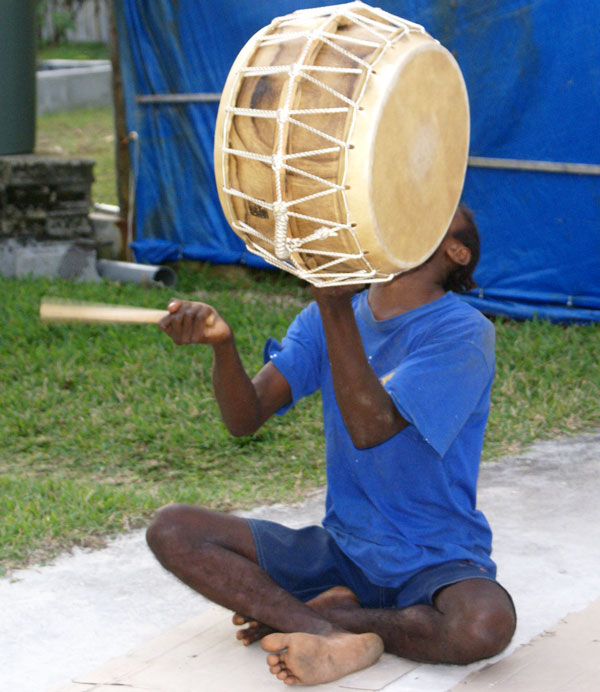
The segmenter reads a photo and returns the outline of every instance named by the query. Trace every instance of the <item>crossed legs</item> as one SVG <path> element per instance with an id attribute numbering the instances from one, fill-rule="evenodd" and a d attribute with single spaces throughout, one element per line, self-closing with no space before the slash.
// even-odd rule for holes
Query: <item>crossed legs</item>
<path id="1" fill-rule="evenodd" d="M 240 636 L 247 644 L 269 631 L 262 639 L 262 647 L 270 653 L 267 660 L 272 673 L 288 684 L 300 683 L 313 684 L 334 680 L 374 663 L 384 650 L 403 657 L 426 662 L 463 664 L 495 655 L 506 647 L 514 633 L 515 619 L 512 604 L 503 589 L 493 582 L 477 579 L 464 581 L 444 588 L 436 597 L 435 607 L 419 605 L 400 610 L 362 609 L 349 590 L 340 587 L 305 604 L 277 585 L 259 566 L 251 531 L 245 519 L 185 505 L 169 505 L 158 512 L 147 533 L 148 544 L 162 565 L 189 586 L 210 600 L 234 611 L 237 625 L 249 620 L 253 624 Z"/>

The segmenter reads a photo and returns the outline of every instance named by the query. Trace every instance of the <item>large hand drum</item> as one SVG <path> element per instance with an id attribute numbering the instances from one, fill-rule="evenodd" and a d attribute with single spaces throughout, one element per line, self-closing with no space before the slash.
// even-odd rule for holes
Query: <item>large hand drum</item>
<path id="1" fill-rule="evenodd" d="M 302 11 L 276 19 L 252 38 L 242 50 L 231 69 L 221 98 L 215 138 L 215 171 L 220 200 L 229 223 L 251 251 L 318 286 L 381 281 L 423 263 L 438 246 L 452 219 L 462 190 L 468 154 L 469 126 L 468 99 L 463 79 L 454 57 L 420 26 L 358 2 Z"/>

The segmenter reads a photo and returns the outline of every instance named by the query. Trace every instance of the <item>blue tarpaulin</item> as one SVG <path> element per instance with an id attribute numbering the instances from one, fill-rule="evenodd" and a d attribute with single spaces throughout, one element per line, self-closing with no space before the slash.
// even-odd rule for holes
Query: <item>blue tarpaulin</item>
<path id="1" fill-rule="evenodd" d="M 600 321 L 600 141 L 598 130 L 600 107 L 600 42 L 596 36 L 600 20 L 600 4 L 594 0 L 567 2 L 560 0 L 382 0 L 374 5 L 419 24 L 455 54 L 468 87 L 471 112 L 471 157 L 464 190 L 464 200 L 474 211 L 482 239 L 482 256 L 475 278 L 480 286 L 467 299 L 484 311 L 524 319 L 536 315 L 558 321 Z M 325 3 L 302 0 L 264 0 L 247 3 L 231 0 L 209 3 L 196 0 L 123 0 L 115 5 L 127 124 L 139 137 L 130 146 L 135 175 L 136 240 L 133 245 L 137 260 L 156 263 L 184 258 L 265 267 L 263 260 L 248 252 L 226 223 L 219 204 L 213 173 L 213 139 L 218 103 L 138 103 L 137 96 L 160 94 L 219 94 L 238 51 L 254 33 L 279 15 Z M 584 164 L 572 172 L 529 170 L 536 161 Z M 481 159 L 516 160 L 518 168 L 480 167 Z"/>

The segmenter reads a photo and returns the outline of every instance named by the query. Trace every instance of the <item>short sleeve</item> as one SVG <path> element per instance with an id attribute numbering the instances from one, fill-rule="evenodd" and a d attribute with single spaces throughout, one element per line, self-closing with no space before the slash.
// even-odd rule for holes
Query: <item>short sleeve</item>
<path id="1" fill-rule="evenodd" d="M 481 405 L 482 396 L 490 391 L 494 371 L 483 351 L 476 344 L 460 341 L 434 343 L 418 349 L 403 360 L 395 370 L 385 386 L 402 416 L 413 425 L 442 458 L 450 447 L 468 419 Z"/>
<path id="2" fill-rule="evenodd" d="M 271 361 L 289 383 L 292 394 L 292 402 L 278 411 L 277 415 L 283 415 L 300 399 L 313 393 L 321 386 L 321 367 L 324 339 L 319 312 L 316 303 L 312 303 L 294 319 L 281 343 L 272 338 L 267 339 L 264 349 L 263 356 L 264 363 Z"/>

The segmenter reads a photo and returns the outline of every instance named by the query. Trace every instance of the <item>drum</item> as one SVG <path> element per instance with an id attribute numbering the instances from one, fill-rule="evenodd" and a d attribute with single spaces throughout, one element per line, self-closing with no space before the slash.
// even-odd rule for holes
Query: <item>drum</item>
<path id="1" fill-rule="evenodd" d="M 243 239 L 248 249 L 271 263 L 319 286 L 384 281 L 425 261 L 441 242 L 456 210 L 464 183 L 469 143 L 468 93 L 455 58 L 420 26 L 360 2 L 352 3 L 301 11 L 276 19 L 256 34 L 243 48 L 230 70 L 219 105 L 214 150 L 216 183 L 224 213 L 234 232 Z"/>

